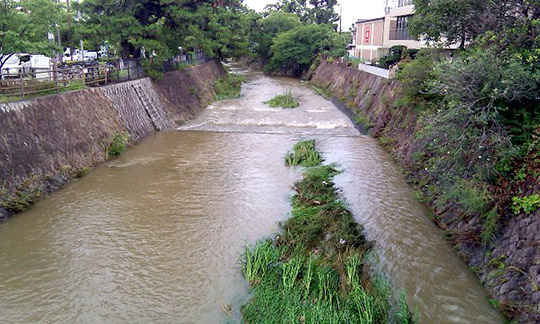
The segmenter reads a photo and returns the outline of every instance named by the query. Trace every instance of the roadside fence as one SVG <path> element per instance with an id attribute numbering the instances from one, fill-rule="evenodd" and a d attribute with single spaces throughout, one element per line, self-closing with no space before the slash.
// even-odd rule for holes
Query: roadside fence
<path id="1" fill-rule="evenodd" d="M 74 90 L 79 90 L 88 87 L 96 87 L 146 77 L 147 75 L 139 60 L 117 60 L 82 62 L 70 65 L 62 65 L 52 64 L 51 69 L 17 69 L 15 73 L 2 69 L 3 74 L 0 74 L 0 102 L 9 102 L 21 100 L 28 98 Z M 178 56 L 160 65 L 157 70 L 164 72 L 179 70 L 192 66 L 201 64 L 212 60 L 201 54 L 188 58 L 184 56 Z"/>

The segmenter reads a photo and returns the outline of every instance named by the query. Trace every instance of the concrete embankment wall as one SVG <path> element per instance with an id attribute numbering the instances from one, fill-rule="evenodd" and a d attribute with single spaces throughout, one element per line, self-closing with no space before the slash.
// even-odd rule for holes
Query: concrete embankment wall
<path id="1" fill-rule="evenodd" d="M 49 96 L 20 102 L 0 104 L 0 220 L 26 207 L 40 197 L 57 189 L 70 180 L 81 175 L 90 168 L 104 162 L 106 158 L 105 147 L 115 134 L 129 133 L 131 143 L 136 143 L 145 137 L 159 130 L 169 129 L 193 116 L 213 100 L 214 91 L 213 82 L 225 74 L 220 62 L 212 61 L 207 63 L 180 71 L 165 73 L 163 80 L 155 81 L 146 78 L 95 88 Z"/>
<path id="2" fill-rule="evenodd" d="M 511 217 L 504 217 L 499 226 L 498 234 L 489 246 L 484 247 L 477 242 L 460 241 L 456 246 L 460 254 L 479 277 L 493 298 L 497 299 L 508 315 L 515 311 L 520 322 L 532 323 L 540 320 L 538 305 L 540 305 L 540 244 L 539 238 L 540 228 L 540 211 L 530 214 L 513 215 L 513 212 L 505 211 Z M 372 134 L 392 144 L 387 146 L 412 183 L 424 176 L 411 165 L 413 154 L 422 148 L 416 137 L 420 130 L 417 115 L 411 107 L 393 107 L 392 103 L 400 96 L 400 83 L 395 80 L 389 80 L 339 64 L 329 64 L 323 61 L 310 78 L 312 83 L 329 91 L 348 104 L 351 110 L 362 114 L 373 123 Z M 466 236 L 475 226 L 474 220 L 458 219 L 444 210 L 437 210 L 433 205 L 440 227 L 460 236 Z M 530 194 L 540 192 L 540 178 L 536 182 L 532 180 L 524 191 Z M 508 191 L 510 195 L 521 188 L 499 188 Z M 426 197 L 428 205 L 432 197 Z"/>

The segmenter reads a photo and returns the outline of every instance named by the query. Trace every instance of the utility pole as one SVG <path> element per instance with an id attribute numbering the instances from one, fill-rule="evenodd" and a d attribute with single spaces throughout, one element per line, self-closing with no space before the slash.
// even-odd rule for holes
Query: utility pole
<path id="1" fill-rule="evenodd" d="M 81 19 L 80 4 L 80 0 L 78 0 L 77 3 L 78 4 L 77 9 L 77 19 L 79 20 Z M 80 47 L 83 57 L 84 59 L 84 56 L 83 41 L 84 40 L 80 39 Z"/>
<path id="2" fill-rule="evenodd" d="M 341 36 L 342 32 L 342 6 L 340 3 L 340 9 L 339 24 L 339 33 Z"/>
<path id="3" fill-rule="evenodd" d="M 72 46 L 71 41 L 71 26 L 70 7 L 70 0 L 66 0 L 67 2 L 67 23 L 68 27 L 67 40 L 67 45 Z M 73 55 L 71 50 L 70 52 L 71 56 L 71 60 L 73 60 Z"/>
<path id="4" fill-rule="evenodd" d="M 61 40 L 60 35 L 60 31 L 59 24 L 57 23 L 55 23 L 56 34 L 57 41 L 59 48 L 62 48 Z M 63 52 L 59 53 L 61 54 L 57 54 L 57 57 L 60 62 L 62 61 Z M 58 4 L 58 0 L 54 1 Z"/>
<path id="5" fill-rule="evenodd" d="M 70 2 L 69 0 L 65 0 L 67 1 L 67 18 L 68 30 L 69 34 L 71 32 L 71 28 L 70 13 Z"/>

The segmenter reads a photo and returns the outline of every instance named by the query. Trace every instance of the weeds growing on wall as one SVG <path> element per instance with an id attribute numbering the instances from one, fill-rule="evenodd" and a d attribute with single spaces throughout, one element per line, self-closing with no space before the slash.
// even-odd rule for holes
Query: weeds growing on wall
<path id="1" fill-rule="evenodd" d="M 114 134 L 110 140 L 105 146 L 105 152 L 106 158 L 117 156 L 124 152 L 127 149 L 129 141 L 130 135 L 127 133 L 121 133 L 117 134 Z"/>
<path id="2" fill-rule="evenodd" d="M 234 99 L 240 97 L 241 87 L 242 83 L 246 82 L 246 79 L 244 77 L 234 74 L 229 73 L 224 77 L 219 79 L 214 83 L 214 87 L 216 92 L 214 99 L 217 100 Z"/>
<path id="3" fill-rule="evenodd" d="M 291 91 L 285 92 L 287 93 L 277 95 L 268 101 L 264 102 L 264 104 L 266 104 L 270 106 L 271 107 L 294 108 L 299 106 L 299 102 L 295 100 L 293 96 Z"/>
<path id="4" fill-rule="evenodd" d="M 364 237 L 362 227 L 357 224 L 343 201 L 339 197 L 332 181 L 333 177 L 339 173 L 335 165 L 321 165 L 322 158 L 305 171 L 302 180 L 296 183 L 296 194 L 292 199 L 292 217 L 280 224 L 282 230 L 274 240 L 269 239 L 260 241 L 254 246 L 246 246 L 242 262 L 243 273 L 253 288 L 253 298 L 241 309 L 246 323 L 387 323 L 391 322 L 412 323 L 412 316 L 403 298 L 399 301 L 394 299 L 389 285 L 380 278 L 372 278 L 364 271 L 366 264 L 366 253 L 369 249 L 369 244 Z M 295 151 L 305 152 L 314 150 L 314 141 L 304 141 L 295 144 Z"/>
<path id="5" fill-rule="evenodd" d="M 41 194 L 39 189 L 40 188 L 36 187 L 29 191 L 23 189 L 15 191 L 9 195 L 7 193 L 4 189 L 0 190 L 0 207 L 14 213 L 18 213 L 26 210 L 38 199 Z"/>
<path id="6" fill-rule="evenodd" d="M 317 86 L 313 84 L 312 85 L 311 84 L 312 88 L 318 95 L 320 95 L 326 99 L 330 100 L 333 96 L 333 94 L 327 87 Z"/>

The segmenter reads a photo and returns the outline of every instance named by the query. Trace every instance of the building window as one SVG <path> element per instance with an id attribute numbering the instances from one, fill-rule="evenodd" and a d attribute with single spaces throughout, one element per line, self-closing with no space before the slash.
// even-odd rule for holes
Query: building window
<path id="1" fill-rule="evenodd" d="M 411 5 L 413 4 L 413 0 L 398 0 L 398 7 L 402 7 L 406 6 Z"/>
<path id="2" fill-rule="evenodd" d="M 399 29 L 407 29 L 409 20 L 412 16 L 400 16 L 402 17 L 397 17 L 397 23 L 396 28 Z"/>
<path id="3" fill-rule="evenodd" d="M 411 36 L 408 30 L 408 26 L 410 19 L 413 16 L 411 15 L 407 16 L 403 16 L 397 17 L 396 25 L 396 29 L 390 29 L 390 40 L 415 40 Z"/>

